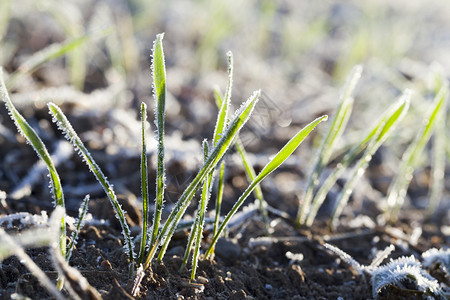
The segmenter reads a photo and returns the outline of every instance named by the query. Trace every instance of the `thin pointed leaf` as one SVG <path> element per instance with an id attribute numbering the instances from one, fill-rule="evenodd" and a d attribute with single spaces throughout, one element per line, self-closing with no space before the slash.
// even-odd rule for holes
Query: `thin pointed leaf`
<path id="1" fill-rule="evenodd" d="M 216 103 L 219 109 L 218 115 L 215 128 L 213 142 L 214 147 L 219 140 L 228 123 L 228 109 L 231 99 L 232 86 L 233 78 L 233 57 L 231 51 L 227 53 L 228 59 L 228 78 L 226 90 L 225 100 L 223 100 L 220 91 L 216 88 L 214 92 Z M 215 207 L 215 219 L 213 233 L 215 233 L 218 229 L 220 217 L 221 206 L 223 197 L 224 181 L 224 176 L 225 162 L 223 159 L 218 169 L 219 169 L 218 187 L 217 192 Z M 214 179 L 212 178 L 213 174 L 211 173 L 210 178 L 211 185 Z"/>
<path id="2" fill-rule="evenodd" d="M 158 135 L 157 138 L 158 143 L 157 156 L 156 190 L 155 211 L 153 220 L 152 235 L 150 245 L 154 244 L 157 238 L 158 232 L 164 201 L 165 177 L 164 152 L 164 133 L 166 90 L 166 75 L 162 40 L 165 34 L 158 34 L 153 46 L 153 60 L 152 64 L 153 84 L 153 92 L 156 103 L 155 113 L 156 117 L 155 123 Z"/>
<path id="3" fill-rule="evenodd" d="M 240 155 L 243 162 L 246 174 L 250 183 L 256 178 L 256 173 L 253 167 L 248 158 L 247 152 L 246 152 L 241 140 L 238 137 L 235 144 L 236 149 Z M 268 217 L 266 207 L 266 203 L 263 196 L 262 190 L 259 184 L 255 186 L 254 192 L 255 198 L 259 201 L 259 206 L 265 226 L 266 234 L 269 234 L 269 230 Z"/>
<path id="4" fill-rule="evenodd" d="M 49 103 L 48 106 L 54 122 L 57 123 L 59 129 L 65 133 L 66 139 L 72 143 L 89 168 L 101 185 L 106 193 L 111 203 L 122 228 L 122 233 L 125 243 L 124 247 L 129 256 L 130 266 L 130 272 L 132 272 L 134 255 L 134 245 L 131 239 L 131 233 L 125 218 L 125 213 L 118 201 L 112 186 L 108 181 L 106 177 L 94 160 L 92 156 L 74 130 L 67 118 L 57 105 L 53 103 Z"/>
<path id="5" fill-rule="evenodd" d="M 362 67 L 359 65 L 354 67 L 350 75 L 347 80 L 340 102 L 339 106 L 330 125 L 329 129 L 323 140 L 316 157 L 316 161 L 309 177 L 303 198 L 303 202 L 299 206 L 296 222 L 298 226 L 305 223 L 308 214 L 309 214 L 315 188 L 317 187 L 320 174 L 330 158 L 335 143 L 339 138 L 345 129 L 352 111 L 354 99 L 351 95 L 362 73 Z"/>
<path id="6" fill-rule="evenodd" d="M 141 154 L 141 181 L 142 197 L 143 207 L 142 205 L 143 222 L 141 234 L 141 238 L 140 251 L 138 261 L 138 267 L 142 264 L 145 252 L 147 238 L 148 226 L 149 201 L 148 182 L 148 168 L 147 155 L 145 133 L 145 129 L 147 122 L 147 107 L 145 103 L 141 103 L 141 141 L 142 145 Z"/>
<path id="7" fill-rule="evenodd" d="M 219 110 L 216 123 L 214 132 L 213 145 L 216 145 L 220 138 L 223 132 L 226 127 L 228 119 L 227 120 L 228 111 L 229 103 L 230 105 L 232 87 L 233 77 L 233 57 L 231 51 L 227 53 L 228 59 L 228 79 L 225 98 L 223 102 L 221 98 L 220 93 L 216 95 L 216 99 L 220 102 L 220 106 L 218 103 Z"/>
<path id="8" fill-rule="evenodd" d="M 86 195 L 79 209 L 79 215 L 76 224 L 75 229 L 71 236 L 69 245 L 68 245 L 66 254 L 65 258 L 67 262 L 70 260 L 73 250 L 74 246 L 77 244 L 78 236 L 79 233 L 81 229 L 84 225 L 84 219 L 87 213 L 88 209 L 88 205 L 90 198 L 90 194 Z"/>
<path id="9" fill-rule="evenodd" d="M 202 233 L 204 222 L 204 215 L 206 208 L 207 202 L 209 199 L 209 195 L 210 181 L 213 176 L 207 176 L 207 178 L 204 182 L 203 187 L 201 200 L 200 200 L 195 219 L 192 225 L 182 265 L 180 269 L 180 273 L 184 269 L 187 263 L 188 258 L 192 249 L 192 245 L 195 240 L 194 249 L 194 254 L 192 262 L 193 267 L 192 270 L 195 278 L 195 271 L 197 266 L 201 236 L 198 240 L 197 236 Z M 206 139 L 202 142 L 203 154 L 203 162 L 205 163 L 209 155 L 209 149 L 208 144 Z M 199 229 L 201 226 L 201 230 Z"/>
<path id="10" fill-rule="evenodd" d="M 318 118 L 306 126 L 295 135 L 276 155 L 261 171 L 258 175 L 240 197 L 225 218 L 216 234 L 213 238 L 211 244 L 208 249 L 205 255 L 205 258 L 211 255 L 216 243 L 230 220 L 240 207 L 248 196 L 253 190 L 264 178 L 280 166 L 298 147 L 302 142 L 317 125 L 321 122 L 327 119 L 327 116 L 323 116 Z"/>
<path id="11" fill-rule="evenodd" d="M 191 280 L 194 280 L 197 268 L 200 251 L 201 241 L 203 236 L 202 234 L 204 226 L 205 215 L 210 195 L 210 185 L 212 176 L 207 176 L 204 182 L 202 193 L 198 208 L 194 228 L 194 233 L 190 233 L 195 235 L 193 252 L 192 261 Z M 204 161 L 206 162 L 209 155 L 209 151 L 208 144 L 206 140 L 204 140 L 203 143 Z"/>
<path id="12" fill-rule="evenodd" d="M 216 205 L 214 222 L 213 235 L 216 233 L 219 227 L 220 218 L 221 206 L 223 198 L 224 184 L 224 178 L 225 162 L 223 161 L 220 163 L 219 170 L 218 185 L 216 199 Z"/>
<path id="13" fill-rule="evenodd" d="M 31 126 L 27 122 L 23 116 L 17 110 L 9 97 L 3 77 L 3 70 L 0 66 L 0 96 L 3 102 L 4 101 L 12 120 L 13 120 L 18 130 L 26 139 L 36 152 L 41 160 L 44 161 L 49 172 L 50 178 L 51 192 L 56 204 L 54 205 L 64 207 L 64 197 L 59 175 L 58 174 L 48 151 L 46 147 L 40 138 Z M 62 255 L 65 256 L 66 250 L 66 232 L 64 216 L 62 216 L 60 224 L 60 247 Z"/>
<path id="14" fill-rule="evenodd" d="M 184 270 L 186 266 L 190 255 L 192 251 L 192 246 L 194 242 L 195 238 L 195 224 L 196 226 L 195 219 L 192 223 L 189 236 L 188 235 L 188 240 L 185 251 L 182 264 L 179 270 L 180 274 Z"/>

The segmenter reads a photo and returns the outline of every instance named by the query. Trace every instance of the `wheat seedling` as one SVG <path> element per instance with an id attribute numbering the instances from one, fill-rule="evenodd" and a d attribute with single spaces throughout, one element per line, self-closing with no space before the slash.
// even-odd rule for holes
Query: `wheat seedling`
<path id="1" fill-rule="evenodd" d="M 363 174 L 373 156 L 378 149 L 384 142 L 388 136 L 407 112 L 409 105 L 410 93 L 406 92 L 402 98 L 388 110 L 386 117 L 379 123 L 379 130 L 369 142 L 367 147 L 362 156 L 357 162 L 347 182 L 343 188 L 336 202 L 337 205 L 333 212 L 330 222 L 330 226 L 334 226 L 334 223 L 341 213 L 347 202 L 358 180 Z"/>
<path id="2" fill-rule="evenodd" d="M 309 176 L 301 205 L 299 205 L 296 221 L 298 227 L 306 222 L 306 219 L 311 210 L 311 204 L 313 200 L 314 192 L 319 182 L 319 178 L 322 171 L 328 162 L 332 152 L 335 143 L 342 134 L 345 129 L 352 111 L 354 99 L 351 95 L 361 75 L 362 71 L 362 66 L 355 66 L 347 80 L 337 111 L 334 116 L 327 133 L 324 138 L 316 156 L 316 161 L 312 170 Z"/>
<path id="3" fill-rule="evenodd" d="M 413 172 L 418 160 L 428 141 L 439 118 L 439 112 L 445 108 L 446 106 L 448 91 L 448 86 L 443 84 L 435 98 L 432 106 L 424 119 L 423 125 L 419 130 L 415 138 L 403 155 L 399 171 L 389 187 L 386 203 L 388 207 L 385 213 L 386 218 L 391 221 L 396 220 L 399 210 L 403 203 L 406 196 L 407 189 L 412 178 Z"/>
<path id="4" fill-rule="evenodd" d="M 409 102 L 411 91 L 407 90 L 397 102 L 387 109 L 381 117 L 369 131 L 365 137 L 345 155 L 343 159 L 326 179 L 316 194 L 313 201 L 312 206 L 306 221 L 306 225 L 311 226 L 315 218 L 320 207 L 323 203 L 328 192 L 337 180 L 344 172 L 350 164 L 359 158 L 359 160 L 353 174 L 352 179 L 345 189 L 348 193 L 350 186 L 355 184 L 357 177 L 362 175 L 357 173 L 366 166 L 372 155 L 387 137 L 398 122 L 406 112 L 409 106 Z M 341 199 L 334 213 L 335 217 L 339 215 L 346 201 L 346 196 L 342 193 Z M 358 157 L 363 154 L 362 158 Z"/>

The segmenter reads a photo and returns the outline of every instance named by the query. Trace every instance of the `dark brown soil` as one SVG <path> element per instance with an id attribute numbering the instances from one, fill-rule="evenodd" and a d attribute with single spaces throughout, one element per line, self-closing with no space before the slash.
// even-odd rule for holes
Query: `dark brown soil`
<path id="1" fill-rule="evenodd" d="M 326 229 L 328 225 L 321 221 L 309 230 L 295 231 L 291 225 L 280 219 L 271 219 L 274 231 L 271 242 L 259 245 L 253 239 L 264 236 L 264 225 L 257 215 L 236 231 L 229 233 L 230 238 L 224 238 L 218 243 L 215 259 L 211 261 L 202 261 L 199 266 L 196 283 L 190 281 L 188 272 L 178 273 L 187 238 L 187 232 L 182 231 L 176 234 L 162 264 L 154 264 L 146 272 L 138 299 L 337 299 L 341 296 L 345 299 L 371 299 L 371 287 L 369 282 L 350 267 L 321 246 L 325 240 L 348 253 L 361 263 L 368 264 L 374 249 L 383 249 L 391 243 L 399 245 L 391 257 L 413 254 L 417 256 L 431 247 L 441 247 L 449 242 L 449 237 L 442 234 L 435 222 L 426 222 L 423 226 L 424 231 L 417 244 L 413 245 L 408 244 L 408 240 L 399 238 L 384 228 L 341 228 L 336 232 L 329 233 Z M 90 212 L 99 214 L 111 222 L 111 226 L 87 226 L 81 231 L 79 241 L 69 264 L 76 267 L 101 294 L 106 299 L 134 299 L 129 294 L 131 282 L 128 278 L 128 263 L 126 254 L 122 250 L 122 243 L 119 226 L 114 219 L 106 199 L 100 198 L 91 200 Z M 12 293 L 18 293 L 36 299 L 46 299 L 48 295 L 16 257 L 10 257 L 2 262 L 0 270 L 0 291 L 1 299 L 9 299 Z M 56 273 L 52 270 L 47 248 L 27 250 L 28 253 L 51 278 L 56 278 Z M 15 200 L 7 201 L 13 211 L 15 207 L 29 206 L 32 199 L 27 201 Z M 410 226 L 404 221 L 396 224 L 395 228 L 402 230 L 407 238 L 411 232 Z M 287 252 L 304 254 L 303 261 L 291 261 L 286 256 Z M 393 294 L 388 292 L 386 299 L 391 298 Z M 122 203 L 126 202 L 126 198 L 122 196 Z M 19 230 L 11 228 L 12 233 Z"/>
<path id="2" fill-rule="evenodd" d="M 257 110 L 241 136 L 257 171 L 302 127 L 321 114 L 333 115 L 343 84 L 343 74 L 360 59 L 344 61 L 361 34 L 354 30 L 366 19 L 370 20 L 368 33 L 390 32 L 390 25 L 418 17 L 417 27 L 402 26 L 418 35 L 409 42 L 416 48 L 404 50 L 406 58 L 396 53 L 385 53 L 387 63 L 379 57 L 372 60 L 367 53 L 367 72 L 355 94 L 355 110 L 342 143 L 351 144 L 355 139 L 352 135 L 370 125 L 383 108 L 401 92 L 400 87 L 417 85 L 419 93 L 426 94 L 423 70 L 428 70 L 429 59 L 448 62 L 448 38 L 437 38 L 437 32 L 448 35 L 447 9 L 426 9 L 404 18 L 402 5 L 384 3 L 371 18 L 360 1 L 340 1 L 306 5 L 307 1 L 280 1 L 268 28 L 257 31 L 246 30 L 254 16 L 244 16 L 245 21 L 237 32 L 207 50 L 201 50 L 204 36 L 196 26 L 198 7 L 186 4 L 193 28 L 178 25 L 180 7 L 161 4 L 150 7 L 156 12 L 143 20 L 137 1 L 89 1 L 79 10 L 87 29 L 98 3 L 108 4 L 118 29 L 127 28 L 127 16 L 136 18 L 134 35 L 139 56 L 128 58 L 130 66 L 123 74 L 113 68 L 104 40 L 88 51 L 86 82 L 76 96 L 66 98 L 57 91 L 48 100 L 58 102 L 99 165 L 113 184 L 126 214 L 133 236 L 139 235 L 141 225 L 139 157 L 139 104 L 144 100 L 152 108 L 149 50 L 155 34 L 166 30 L 165 45 L 169 96 L 166 117 L 167 174 L 166 203 L 163 219 L 197 171 L 201 163 L 200 141 L 212 135 L 217 112 L 211 88 L 215 84 L 225 87 L 226 77 L 225 52 L 235 47 L 235 75 L 232 104 L 236 107 L 254 90 L 262 87 L 261 109 Z M 270 238 L 261 239 L 267 236 L 261 216 L 257 213 L 229 231 L 218 243 L 214 259 L 200 262 L 196 281 L 192 282 L 188 271 L 178 272 L 189 232 L 176 231 L 162 264 L 154 263 L 146 272 L 137 299 L 372 299 L 371 283 L 342 260 L 322 247 L 325 242 L 335 245 L 363 264 L 369 264 L 376 251 L 392 244 L 396 246 L 391 258 L 407 255 L 419 257 L 425 250 L 450 246 L 449 179 L 445 183 L 445 190 L 438 214 L 426 219 L 424 211 L 430 184 L 429 162 L 415 172 L 400 219 L 395 224 L 383 225 L 378 219 L 385 196 L 403 151 L 413 135 L 407 127 L 423 116 L 421 105 L 404 127 L 406 138 L 398 134 L 395 141 L 377 152 L 360 184 L 355 190 L 334 231 L 328 231 L 328 218 L 333 200 L 344 184 L 340 180 L 332 190 L 313 227 L 296 229 L 293 222 L 312 162 L 321 129 L 317 129 L 291 158 L 261 184 L 268 205 L 289 214 L 289 219 L 269 214 Z M 120 226 L 101 187 L 77 154 L 72 154 L 57 165 L 65 193 L 67 214 L 76 218 L 81 199 L 87 194 L 91 195 L 89 210 L 95 220 L 106 220 L 106 225 L 88 224 L 82 229 L 70 262 L 105 299 L 134 299 L 130 294 L 132 282 L 128 276 L 128 259 L 124 252 Z M 18 133 L 1 102 L 0 104 L 0 190 L 7 193 L 6 206 L 0 200 L 0 217 L 19 212 L 38 214 L 54 210 L 45 169 L 31 184 L 29 191 L 18 197 L 12 195 L 38 161 L 36 154 Z M 52 154 L 63 137 L 52 122 L 39 93 L 47 88 L 70 87 L 67 58 L 57 58 L 25 77 L 10 92 L 20 111 L 39 134 Z M 11 58 L 3 62 L 6 73 L 13 73 L 24 59 L 51 43 L 65 40 L 64 31 L 44 8 L 31 8 L 33 16 L 16 8 L 0 46 L 2 53 L 4 44 L 13 44 Z M 48 293 L 14 255 L 0 262 L 0 299 L 10 299 L 14 293 L 36 299 L 50 299 Z M 227 157 L 226 183 L 222 213 L 227 213 L 248 183 L 242 166 L 232 149 Z M 304 20 L 305 31 L 321 16 L 326 16 L 324 32 L 310 37 L 315 43 L 298 48 L 288 40 L 281 43 L 284 25 L 288 26 L 293 19 Z M 57 276 L 45 247 L 26 251 L 52 280 Z M 418 292 L 389 287 L 381 292 L 378 299 L 421 299 L 424 295 Z M 152 136 L 149 140 L 151 199 L 155 198 L 155 143 Z M 102 93 L 102 89 L 116 87 L 115 76 L 122 77 L 125 87 L 116 93 Z M 254 56 L 249 36 L 253 37 L 261 33 L 260 51 Z M 252 11 L 264 20 L 262 4 L 271 1 L 255 1 Z M 397 49 L 396 38 L 381 36 L 382 44 Z M 450 286 L 449 278 L 433 269 L 432 276 Z M 210 244 L 210 228 L 205 228 L 202 251 Z M 6 232 L 16 235 L 27 229 L 14 224 Z M 288 252 L 303 255 L 303 260 L 294 261 L 287 257 Z M 192 216 L 197 206 L 196 198 L 186 212 Z M 214 192 L 207 211 L 214 212 Z M 377 23 L 386 24 L 383 28 L 371 28 Z M 153 115 L 149 114 L 152 135 Z M 245 205 L 255 201 L 250 196 Z M 102 99 L 94 97 L 99 91 Z M 289 45 L 295 50 L 289 54 Z"/>

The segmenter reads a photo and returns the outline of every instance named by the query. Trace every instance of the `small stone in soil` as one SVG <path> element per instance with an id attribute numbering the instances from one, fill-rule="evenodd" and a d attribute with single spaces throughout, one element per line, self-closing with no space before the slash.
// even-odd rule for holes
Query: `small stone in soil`
<path id="1" fill-rule="evenodd" d="M 226 262 L 231 263 L 235 261 L 239 256 L 241 252 L 241 248 L 237 242 L 230 239 L 220 238 L 217 243 L 216 247 L 215 248 L 215 254 Z"/>
<path id="2" fill-rule="evenodd" d="M 198 278 L 197 278 L 199 283 L 203 284 L 207 284 L 209 281 L 208 279 L 202 276 L 198 276 Z"/>
<path id="3" fill-rule="evenodd" d="M 183 257 L 184 253 L 184 247 L 180 246 L 175 246 L 167 251 L 166 255 L 168 256 L 172 256 Z"/>

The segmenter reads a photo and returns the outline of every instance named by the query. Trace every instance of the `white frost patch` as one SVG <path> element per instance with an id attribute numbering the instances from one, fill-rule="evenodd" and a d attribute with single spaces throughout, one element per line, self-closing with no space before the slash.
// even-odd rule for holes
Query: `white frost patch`
<path id="1" fill-rule="evenodd" d="M 290 264 L 292 264 L 296 262 L 300 262 L 304 259 L 304 255 L 301 253 L 293 253 L 289 251 L 285 254 L 288 259 L 290 259 Z"/>
<path id="2" fill-rule="evenodd" d="M 41 211 L 41 215 L 35 215 L 25 212 L 16 213 L 5 216 L 0 218 L 0 226 L 1 226 L 6 223 L 6 228 L 8 229 L 12 227 L 13 226 L 13 222 L 18 220 L 20 221 L 19 228 L 21 230 L 24 226 L 33 225 L 37 226 L 42 225 L 46 225 L 48 222 L 48 216 L 46 211 Z"/>

